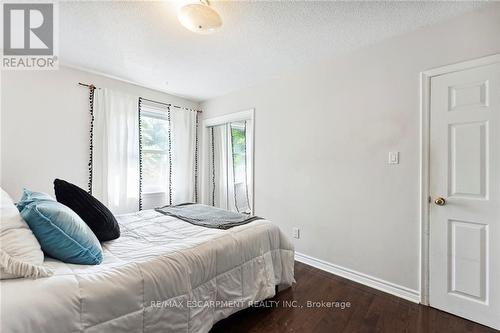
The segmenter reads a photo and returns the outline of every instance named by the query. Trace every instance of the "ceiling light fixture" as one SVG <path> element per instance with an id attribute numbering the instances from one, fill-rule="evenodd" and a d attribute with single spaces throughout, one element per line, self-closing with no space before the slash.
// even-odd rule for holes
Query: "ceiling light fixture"
<path id="1" fill-rule="evenodd" d="M 192 3 L 184 5 L 180 10 L 178 14 L 179 20 L 184 27 L 193 32 L 203 34 L 208 34 L 217 30 L 222 24 L 222 20 L 220 16 L 209 4 L 208 0 L 200 0 L 200 3 Z"/>

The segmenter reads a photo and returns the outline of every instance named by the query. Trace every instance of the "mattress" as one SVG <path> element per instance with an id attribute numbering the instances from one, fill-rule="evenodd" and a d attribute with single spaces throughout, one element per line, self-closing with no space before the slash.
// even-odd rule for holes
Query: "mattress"
<path id="1" fill-rule="evenodd" d="M 275 296 L 275 285 L 290 286 L 293 282 L 294 253 L 292 244 L 275 225 L 265 220 L 260 220 L 226 230 L 211 229 L 197 226 L 151 210 L 117 216 L 121 231 L 121 238 L 103 244 L 104 259 L 102 264 L 96 266 L 74 265 L 47 258 L 44 264 L 54 270 L 54 276 L 35 280 L 28 279 L 0 280 L 1 312 L 1 329 L 2 333 L 19 332 L 53 333 L 86 332 L 208 332 L 216 322 L 256 302 Z"/>

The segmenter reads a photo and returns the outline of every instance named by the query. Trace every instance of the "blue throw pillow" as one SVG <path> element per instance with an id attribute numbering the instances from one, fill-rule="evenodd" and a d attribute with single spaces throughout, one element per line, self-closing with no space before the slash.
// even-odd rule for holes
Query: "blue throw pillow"
<path id="1" fill-rule="evenodd" d="M 23 208 L 30 203 L 34 202 L 35 201 L 47 200 L 52 201 L 56 201 L 54 198 L 47 194 L 42 192 L 39 192 L 31 191 L 25 188 L 23 191 L 22 196 L 20 200 L 16 205 L 17 206 L 19 211 L 22 211 Z"/>
<path id="2" fill-rule="evenodd" d="M 39 200 L 34 200 L 24 205 L 21 211 L 21 215 L 28 224 L 30 228 L 39 242 L 43 251 L 52 257 L 67 263 L 94 265 L 102 262 L 102 249 L 98 240 L 91 230 L 79 216 L 69 208 L 58 202 L 51 199 L 43 199 Z"/>

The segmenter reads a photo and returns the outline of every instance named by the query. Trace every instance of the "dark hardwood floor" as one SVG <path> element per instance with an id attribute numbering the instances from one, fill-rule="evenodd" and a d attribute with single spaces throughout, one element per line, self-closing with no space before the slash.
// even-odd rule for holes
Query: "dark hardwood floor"
<path id="1" fill-rule="evenodd" d="M 476 332 L 500 332 L 433 308 L 416 304 L 331 274 L 322 271 L 304 264 L 296 262 L 295 267 L 295 276 L 297 283 L 291 288 L 282 291 L 270 301 L 279 301 L 280 304 L 269 302 L 265 304 L 270 307 L 256 307 L 243 310 L 216 324 L 210 333 L 227 332 L 297 332 L 301 333 L 316 332 L 353 332 L 357 333 L 368 332 L 417 332 L 421 333 Z M 307 301 L 329 301 L 350 302 L 350 307 L 341 308 L 323 307 L 313 308 L 307 307 Z M 292 306 L 291 301 L 296 301 L 296 307 L 283 307 L 283 302 L 288 302 Z"/>

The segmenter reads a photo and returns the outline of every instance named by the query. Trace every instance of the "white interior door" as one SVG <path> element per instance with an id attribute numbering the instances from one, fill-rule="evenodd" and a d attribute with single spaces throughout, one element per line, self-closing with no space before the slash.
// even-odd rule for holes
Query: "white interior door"
<path id="1" fill-rule="evenodd" d="M 429 305 L 500 330 L 500 64 L 489 65 L 433 77 L 431 81 L 430 155 L 430 278 Z"/>

